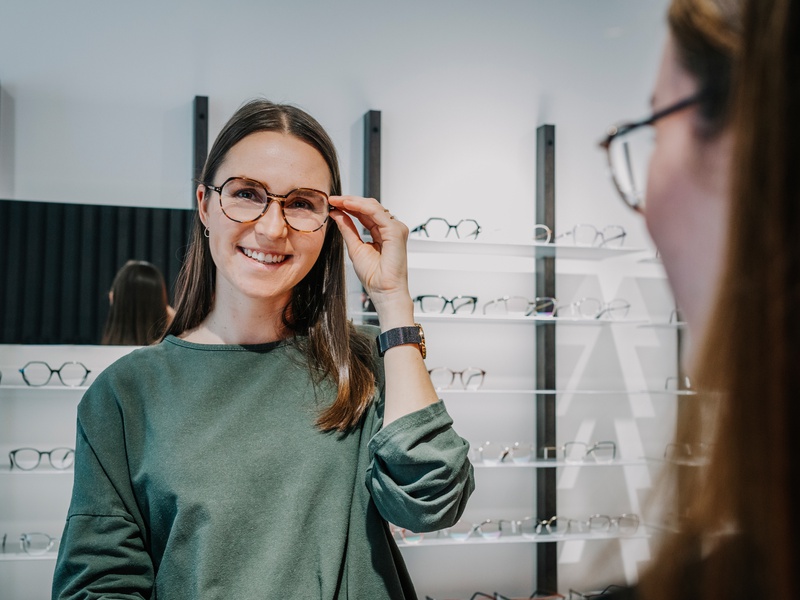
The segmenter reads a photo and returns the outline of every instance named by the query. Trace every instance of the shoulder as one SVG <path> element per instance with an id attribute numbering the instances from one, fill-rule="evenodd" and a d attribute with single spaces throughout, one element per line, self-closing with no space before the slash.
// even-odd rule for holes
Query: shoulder
<path id="1" fill-rule="evenodd" d="M 119 397 L 127 391 L 137 389 L 143 378 L 147 379 L 154 370 L 162 369 L 169 361 L 174 360 L 174 345 L 166 341 L 154 345 L 138 348 L 112 362 L 109 366 L 102 370 L 91 384 L 84 395 L 81 404 L 85 405 L 93 403 L 93 398 L 113 396 Z"/>

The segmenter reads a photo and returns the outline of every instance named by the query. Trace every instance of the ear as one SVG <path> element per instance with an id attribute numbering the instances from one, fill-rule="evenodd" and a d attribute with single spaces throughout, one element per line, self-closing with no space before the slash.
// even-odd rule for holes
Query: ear
<path id="1" fill-rule="evenodd" d="M 208 227 L 208 221 L 209 217 L 208 215 L 207 188 L 203 184 L 199 184 L 196 190 L 196 194 L 198 206 L 198 212 L 201 220 L 204 226 Z"/>
<path id="2" fill-rule="evenodd" d="M 113 291 L 109 291 L 108 296 L 110 305 L 113 305 Z"/>

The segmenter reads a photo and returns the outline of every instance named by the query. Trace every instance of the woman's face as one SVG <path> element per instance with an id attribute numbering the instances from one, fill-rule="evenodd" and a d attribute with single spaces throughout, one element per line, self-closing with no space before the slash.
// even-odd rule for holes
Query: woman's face
<path id="1" fill-rule="evenodd" d="M 286 225 L 278 202 L 271 202 L 267 211 L 259 220 L 251 223 L 238 223 L 227 218 L 221 210 L 218 193 L 200 185 L 197 192 L 201 219 L 208 229 L 211 254 L 217 270 L 215 297 L 215 310 L 222 306 L 228 308 L 246 307 L 256 301 L 278 312 L 289 303 L 292 290 L 309 272 L 319 257 L 328 223 L 316 232 L 304 233 L 293 230 Z M 295 137 L 277 132 L 257 132 L 244 138 L 230 149 L 214 178 L 213 184 L 219 186 L 230 177 L 244 177 L 261 182 L 270 193 L 285 194 L 297 188 L 311 188 L 328 192 L 331 183 L 328 165 L 316 149 Z"/>
<path id="2" fill-rule="evenodd" d="M 724 257 L 728 224 L 729 166 L 731 154 L 731 136 L 727 129 L 711 139 L 702 138 L 697 131 L 701 120 L 695 105 L 657 121 L 654 126 L 656 139 L 655 148 L 651 159 L 647 183 L 645 216 L 648 229 L 659 251 L 677 303 L 693 334 L 701 336 L 707 323 Z M 666 44 L 652 99 L 655 112 L 697 93 L 697 82 L 679 63 L 673 42 L 670 38 Z"/>

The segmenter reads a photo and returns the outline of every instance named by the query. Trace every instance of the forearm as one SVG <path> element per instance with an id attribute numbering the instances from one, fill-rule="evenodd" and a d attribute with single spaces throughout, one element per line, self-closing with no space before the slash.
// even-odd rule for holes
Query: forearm
<path id="1" fill-rule="evenodd" d="M 388 350 L 384 356 L 385 392 L 384 426 L 401 417 L 426 407 L 438 401 L 438 397 L 429 376 L 418 345 L 414 344 L 395 346 Z M 387 300 L 376 307 L 382 332 L 398 327 L 414 326 L 413 304 L 409 295 L 400 295 L 399 298 Z"/>

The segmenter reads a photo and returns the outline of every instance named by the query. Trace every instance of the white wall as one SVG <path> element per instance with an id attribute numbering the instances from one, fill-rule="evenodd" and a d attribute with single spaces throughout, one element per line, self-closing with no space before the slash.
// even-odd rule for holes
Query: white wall
<path id="1" fill-rule="evenodd" d="M 644 226 L 615 196 L 597 142 L 610 123 L 645 115 L 665 29 L 665 0 L 460 0 L 255 2 L 247 0 L 178 2 L 147 0 L 127 4 L 85 0 L 71 2 L 7 0 L 0 3 L 0 198 L 186 208 L 192 193 L 192 103 L 195 95 L 209 95 L 211 139 L 242 101 L 260 95 L 302 106 L 321 121 L 339 147 L 345 193 L 362 193 L 363 114 L 371 108 L 383 111 L 382 201 L 412 227 L 430 216 L 479 219 L 486 239 L 529 236 L 534 219 L 536 126 L 546 122 L 556 125 L 556 206 L 559 232 L 577 223 L 622 224 L 628 231 L 628 246 L 651 247 Z M 601 329 L 559 333 L 559 385 L 587 388 L 656 387 L 674 368 L 674 331 Z M 559 402 L 559 443 L 584 436 L 619 439 L 628 459 L 661 445 L 671 426 L 671 401 L 621 397 L 604 404 L 568 397 Z M 532 579 L 530 546 L 500 549 L 490 561 L 482 549 L 459 548 L 448 554 L 430 547 L 404 551 L 423 595 L 473 592 L 485 572 L 503 577 L 509 593 L 528 594 Z M 660 267 L 618 261 L 559 264 L 558 294 L 566 300 L 582 295 L 628 298 L 634 317 L 665 319 L 672 305 Z M 483 353 L 472 353 L 461 336 L 486 334 L 482 324 L 454 330 L 434 323 L 428 328 L 434 363 L 456 368 L 477 363 L 498 378 L 521 378 L 520 386 L 532 386 L 532 331 L 503 326 L 481 342 Z M 638 469 L 559 475 L 559 511 L 637 509 L 649 477 Z M 460 431 L 470 439 L 501 434 L 503 423 L 514 423 L 509 435 L 532 433 L 531 406 L 518 398 L 490 405 L 471 400 L 447 400 Z M 637 541 L 614 555 L 606 572 L 589 568 L 600 550 L 590 544 L 560 548 L 563 589 L 634 575 L 637 562 L 647 557 L 648 546 Z M 532 476 L 510 483 L 506 473 L 483 470 L 471 510 L 473 517 L 507 516 L 507 510 L 531 511 Z M 483 270 L 473 278 L 482 301 L 507 293 L 532 294 L 532 277 L 494 275 Z M 412 274 L 412 293 L 468 294 L 469 274 Z"/>
<path id="2" fill-rule="evenodd" d="M 312 113 L 328 128 L 340 151 L 345 191 L 362 193 L 362 114 L 371 108 L 383 111 L 383 201 L 402 218 L 414 223 L 435 209 L 456 217 L 467 209 L 489 229 L 507 226 L 510 209 L 527 224 L 532 221 L 536 125 L 547 122 L 557 125 L 559 222 L 572 223 L 578 216 L 631 225 L 636 243 L 644 237 L 635 221 L 617 206 L 596 142 L 611 122 L 645 114 L 664 31 L 665 0 L 506 0 L 494 3 L 456 0 L 390 2 L 361 0 L 276 2 L 212 1 L 112 3 L 92 0 L 30 2 L 7 0 L 0 4 L 0 107 L 2 111 L 0 196 L 22 199 L 174 207 L 185 207 L 191 198 L 192 102 L 195 95 L 209 95 L 211 138 L 242 101 L 258 95 L 298 104 Z"/>

